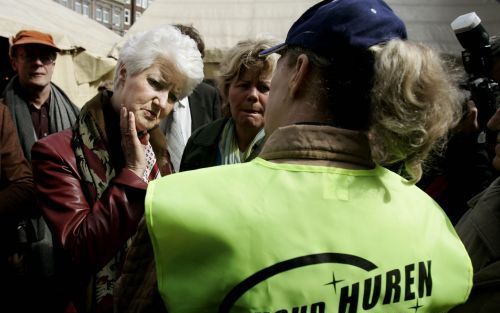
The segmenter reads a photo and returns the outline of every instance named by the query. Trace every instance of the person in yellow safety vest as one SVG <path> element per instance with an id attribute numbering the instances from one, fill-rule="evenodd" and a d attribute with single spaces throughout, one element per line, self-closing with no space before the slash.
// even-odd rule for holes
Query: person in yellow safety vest
<path id="1" fill-rule="evenodd" d="M 209 168 L 167 176 L 149 183 L 145 203 L 145 217 L 154 251 L 159 291 L 168 313 L 232 312 L 272 313 L 375 312 L 406 313 L 445 312 L 467 299 L 472 285 L 472 266 L 467 253 L 442 209 L 414 184 L 421 177 L 422 163 L 430 151 L 460 119 L 461 94 L 442 60 L 428 47 L 407 40 L 405 25 L 382 0 L 327 0 L 312 6 L 292 26 L 284 43 L 262 52 L 261 55 L 278 52 L 281 56 L 272 80 L 265 120 L 266 141 L 260 156 L 248 163 Z M 382 167 L 399 162 L 402 166 L 401 175 Z"/>

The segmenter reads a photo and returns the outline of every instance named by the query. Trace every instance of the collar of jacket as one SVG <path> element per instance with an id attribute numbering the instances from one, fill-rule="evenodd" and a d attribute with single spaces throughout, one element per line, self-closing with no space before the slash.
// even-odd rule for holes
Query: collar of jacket
<path id="1" fill-rule="evenodd" d="M 279 128 L 267 139 L 259 156 L 265 160 L 281 162 L 280 160 L 288 162 L 324 165 L 328 165 L 347 168 L 374 168 L 375 164 L 371 157 L 370 147 L 368 139 L 364 132 L 348 130 L 325 125 L 303 124 L 295 124 Z"/>
<path id="2" fill-rule="evenodd" d="M 209 147 L 213 145 L 218 143 L 219 138 L 223 130 L 225 125 L 230 118 L 220 118 L 202 127 L 195 131 L 197 135 L 192 134 L 193 142 L 194 144 L 206 147 Z"/>

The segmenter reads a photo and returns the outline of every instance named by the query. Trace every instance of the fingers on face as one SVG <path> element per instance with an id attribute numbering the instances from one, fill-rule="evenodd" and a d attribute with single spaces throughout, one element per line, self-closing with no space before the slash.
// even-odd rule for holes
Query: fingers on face
<path id="1" fill-rule="evenodd" d="M 128 129 L 130 133 L 131 134 L 135 133 L 136 128 L 135 125 L 135 120 L 134 113 L 132 112 L 128 112 Z"/>
<path id="2" fill-rule="evenodd" d="M 122 107 L 120 113 L 120 126 L 122 134 L 126 134 L 130 135 L 131 134 L 135 134 L 135 120 L 134 113 L 132 112 L 128 112 L 126 108 Z"/>
<path id="3" fill-rule="evenodd" d="M 128 124 L 127 121 L 127 112 L 126 108 L 122 107 L 120 110 L 120 129 L 122 134 L 126 133 L 127 131 Z"/>

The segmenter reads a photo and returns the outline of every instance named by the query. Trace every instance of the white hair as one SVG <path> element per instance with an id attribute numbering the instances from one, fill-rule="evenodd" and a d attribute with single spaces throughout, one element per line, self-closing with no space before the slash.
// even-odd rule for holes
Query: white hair
<path id="1" fill-rule="evenodd" d="M 182 34 L 177 28 L 170 25 L 166 25 L 159 28 L 135 34 L 127 41 L 121 50 L 115 71 L 114 86 L 116 91 L 119 78 L 119 72 L 122 67 L 126 68 L 128 77 L 138 74 L 152 66 L 160 57 L 171 62 L 175 65 L 178 71 L 186 77 L 185 84 L 181 88 L 178 98 L 180 99 L 189 95 L 192 91 L 202 80 L 204 76 L 203 71 L 203 62 L 199 51 L 195 42 L 188 36 Z"/>

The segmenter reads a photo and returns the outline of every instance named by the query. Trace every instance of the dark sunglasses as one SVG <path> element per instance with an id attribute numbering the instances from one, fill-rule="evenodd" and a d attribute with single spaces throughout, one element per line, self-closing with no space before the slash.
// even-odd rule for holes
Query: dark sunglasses
<path id="1" fill-rule="evenodd" d="M 29 48 L 22 49 L 25 51 L 19 51 L 18 55 L 25 60 L 29 62 L 35 62 L 36 60 L 40 60 L 44 65 L 48 65 L 54 63 L 58 54 L 54 51 L 45 49 L 33 48 L 31 47 Z"/>

